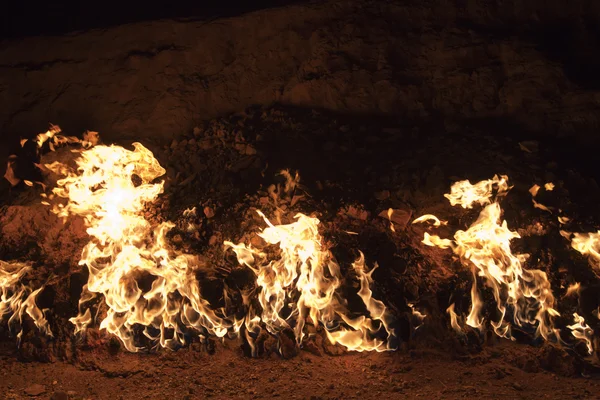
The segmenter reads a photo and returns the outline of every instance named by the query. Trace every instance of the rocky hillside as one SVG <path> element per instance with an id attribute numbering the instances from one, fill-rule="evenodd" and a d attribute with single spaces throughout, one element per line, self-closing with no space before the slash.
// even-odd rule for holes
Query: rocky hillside
<path id="1" fill-rule="evenodd" d="M 384 1 L 347 0 L 321 2 L 260 11 L 238 17 L 207 22 L 162 21 L 133 24 L 63 36 L 30 38 L 0 43 L 0 135 L 4 140 L 38 133 L 52 121 L 74 135 L 85 129 L 99 130 L 106 139 L 152 137 L 166 140 L 191 131 L 198 122 L 241 110 L 248 105 L 278 103 L 334 110 L 340 112 L 393 115 L 403 119 L 438 119 L 449 132 L 465 123 L 506 124 L 508 134 L 523 131 L 531 135 L 592 137 L 599 124 L 600 80 L 596 75 L 600 61 L 596 51 L 600 36 L 595 22 L 600 20 L 600 6 L 584 6 L 584 0 L 533 2 L 526 6 L 520 1 L 479 0 L 465 1 L 436 0 Z"/>

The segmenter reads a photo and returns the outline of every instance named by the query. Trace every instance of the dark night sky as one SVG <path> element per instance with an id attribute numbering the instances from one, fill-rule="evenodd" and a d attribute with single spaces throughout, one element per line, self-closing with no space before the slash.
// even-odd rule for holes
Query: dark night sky
<path id="1" fill-rule="evenodd" d="M 188 18 L 207 19 L 235 15 L 266 8 L 305 2 L 301 0 L 262 0 L 254 1 L 234 0 L 158 1 L 148 0 L 144 2 L 138 0 L 132 1 L 124 0 L 118 3 L 99 0 L 85 1 L 45 1 L 9 0 L 0 9 L 0 39 L 15 38 L 36 35 L 52 35 L 68 33 L 73 31 L 107 27 L 126 23 L 169 18 Z"/>

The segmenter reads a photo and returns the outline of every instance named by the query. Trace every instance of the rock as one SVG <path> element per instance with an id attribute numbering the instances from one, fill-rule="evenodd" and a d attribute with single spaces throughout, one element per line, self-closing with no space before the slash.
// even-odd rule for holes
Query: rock
<path id="1" fill-rule="evenodd" d="M 205 138 L 198 143 L 198 147 L 203 150 L 207 150 L 211 149 L 214 145 L 212 140 L 209 138 Z"/>
<path id="2" fill-rule="evenodd" d="M 35 384 L 23 390 L 25 393 L 30 396 L 38 396 L 43 394 L 47 391 L 46 390 L 45 386 L 40 384 Z"/>
<path id="3" fill-rule="evenodd" d="M 215 214 L 214 210 L 210 207 L 206 206 L 203 211 L 206 217 L 210 219 L 210 218 L 214 217 Z"/>
<path id="4" fill-rule="evenodd" d="M 313 341 L 309 341 L 303 346 L 303 350 L 307 351 L 308 352 L 317 356 L 322 356 L 322 352 L 319 346 Z"/>
<path id="5" fill-rule="evenodd" d="M 516 382 L 513 382 L 512 385 L 514 389 L 518 391 L 522 391 L 523 390 L 523 386 L 520 384 Z"/>
<path id="6" fill-rule="evenodd" d="M 350 206 L 345 210 L 345 214 L 350 217 L 356 219 L 363 220 L 363 221 L 367 220 L 368 216 L 368 212 L 361 208 L 359 208 L 354 206 Z"/>
<path id="7" fill-rule="evenodd" d="M 398 230 L 404 230 L 406 227 L 412 215 L 412 211 L 409 209 L 391 209 L 384 210 L 377 215 L 380 217 L 388 220 L 394 224 L 394 229 Z"/>
<path id="8" fill-rule="evenodd" d="M 51 400 L 69 400 L 69 394 L 66 392 L 61 391 L 57 391 L 56 393 L 55 391 L 51 397 Z"/>
<path id="9" fill-rule="evenodd" d="M 388 190 L 382 190 L 384 191 L 376 192 L 374 195 L 375 198 L 380 201 L 388 199 L 390 196 L 390 191 Z"/>

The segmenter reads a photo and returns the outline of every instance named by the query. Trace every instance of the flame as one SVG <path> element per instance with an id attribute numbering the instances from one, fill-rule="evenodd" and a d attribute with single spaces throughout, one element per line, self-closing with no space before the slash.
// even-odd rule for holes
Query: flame
<path id="1" fill-rule="evenodd" d="M 448 198 L 452 206 L 459 205 L 466 209 L 471 209 L 474 203 L 478 203 L 481 205 L 489 204 L 494 193 L 494 187 L 496 190 L 496 196 L 499 197 L 506 193 L 510 188 L 508 185 L 508 177 L 504 175 L 499 176 L 495 175 L 492 179 L 481 181 L 473 185 L 469 180 L 458 181 L 451 186 L 451 192 L 448 194 L 444 194 L 444 197 Z"/>
<path id="2" fill-rule="evenodd" d="M 458 316 L 454 310 L 455 308 L 455 304 L 453 303 L 447 308 L 446 312 L 450 315 L 451 326 L 456 332 L 460 334 L 464 334 L 464 332 L 462 328 L 458 322 L 459 317 Z"/>
<path id="3" fill-rule="evenodd" d="M 591 266 L 595 269 L 597 273 L 600 273 L 600 229 L 596 232 L 586 233 L 573 233 L 573 236 L 571 246 L 582 254 L 587 255 Z M 568 239 L 569 237 L 563 235 Z"/>
<path id="4" fill-rule="evenodd" d="M 196 216 L 197 212 L 197 211 L 196 207 L 192 207 L 194 208 L 189 208 L 183 211 L 183 216 L 186 217 L 192 217 Z"/>
<path id="5" fill-rule="evenodd" d="M 559 216 L 558 219 L 559 223 L 563 225 L 568 223 L 570 220 L 571 219 L 565 216 Z"/>
<path id="6" fill-rule="evenodd" d="M 552 213 L 552 209 L 538 202 L 534 199 L 537 195 L 539 191 L 541 188 L 538 184 L 534 184 L 529 190 L 532 196 L 532 202 L 534 206 L 534 208 L 536 208 Z M 555 187 L 553 183 L 549 182 L 544 185 L 545 190 L 550 191 L 552 191 Z M 560 216 L 559 218 L 559 223 L 560 221 Z"/>
<path id="7" fill-rule="evenodd" d="M 552 213 L 552 210 L 548 207 L 538 202 L 533 199 L 532 198 L 532 202 L 534 206 L 534 208 L 537 208 L 542 210 L 545 211 Z"/>
<path id="8" fill-rule="evenodd" d="M 414 328 L 415 331 L 419 329 L 424 323 L 424 321 L 427 316 L 428 315 L 424 314 L 415 308 L 415 305 L 412 303 L 407 303 L 408 306 L 411 310 L 412 315 L 417 322 L 417 324 Z"/>
<path id="9" fill-rule="evenodd" d="M 394 211 L 394 209 L 390 208 L 389 208 L 387 212 L 387 216 L 389 221 L 390 221 L 390 230 L 393 232 L 395 232 L 395 228 L 393 223 L 392 218 Z"/>
<path id="10" fill-rule="evenodd" d="M 439 220 L 435 215 L 430 214 L 426 214 L 413 220 L 412 224 L 432 221 L 433 225 L 437 227 L 441 226 L 442 225 L 447 225 L 448 222 Z"/>
<path id="11" fill-rule="evenodd" d="M 531 192 L 532 197 L 536 197 L 541 187 L 539 185 L 535 184 L 529 189 L 530 194 Z"/>
<path id="12" fill-rule="evenodd" d="M 506 221 L 501 221 L 501 208 L 497 202 L 491 202 L 493 184 L 498 187 L 496 197 L 504 195 L 509 188 L 506 175 L 500 178 L 496 175 L 492 180 L 488 180 L 472 185 L 464 180 L 453 185 L 450 194 L 445 195 L 453 205 L 459 204 L 464 208 L 470 208 L 473 203 L 486 204 L 476 221 L 465 231 L 460 230 L 455 233 L 454 240 L 444 239 L 425 233 L 423 243 L 427 245 L 453 249 L 463 264 L 471 269 L 473 276 L 473 282 L 471 292 L 471 309 L 465 324 L 480 330 L 485 324 L 481 316 L 482 302 L 477 285 L 478 278 L 483 278 L 487 286 L 492 289 L 499 317 L 490 323 L 496 334 L 502 337 L 512 338 L 511 331 L 512 324 L 520 327 L 525 326 L 535 327 L 537 334 L 547 339 L 552 335 L 556 336 L 552 321 L 559 314 L 554 308 L 555 301 L 545 272 L 533 269 L 525 269 L 524 264 L 529 255 L 523 254 L 513 254 L 510 247 L 511 241 L 520 237 L 518 233 L 510 230 Z M 448 310 L 453 328 L 461 332 L 452 305 Z"/>
<path id="13" fill-rule="evenodd" d="M 258 249 L 244 243 L 236 244 L 229 241 L 224 242 L 225 246 L 232 249 L 236 255 L 239 263 L 248 267 L 256 274 L 259 290 L 258 299 L 262 310 L 258 319 L 253 315 L 254 311 L 250 310 L 248 317 L 252 322 L 251 330 L 255 329 L 260 321 L 270 333 L 275 334 L 287 328 L 293 328 L 297 343 L 301 344 L 305 336 L 304 329 L 307 322 L 313 325 L 322 324 L 325 328 L 328 339 L 333 343 L 338 343 L 350 350 L 359 351 L 378 351 L 393 350 L 390 339 L 395 335 L 391 325 L 391 316 L 382 302 L 373 298 L 370 286 L 372 282 L 372 274 L 376 267 L 366 273 L 364 257 L 362 253 L 352 266 L 360 284 L 359 294 L 371 318 L 363 316 L 351 318 L 344 302 L 336 291 L 342 283 L 342 276 L 340 268 L 323 244 L 318 228 L 320 221 L 316 218 L 299 213 L 294 217 L 295 223 L 274 225 L 261 211 L 257 211 L 267 225 L 258 235 L 269 245 L 278 245 L 278 257 L 270 257 L 264 249 Z M 388 340 L 379 339 L 375 336 L 382 327 L 387 334 Z"/>
<path id="14" fill-rule="evenodd" d="M 579 296 L 581 289 L 581 284 L 578 282 L 575 283 L 570 285 L 569 286 L 566 292 L 563 297 L 578 296 Z"/>
<path id="15" fill-rule="evenodd" d="M 22 327 L 23 318 L 26 313 L 34 322 L 37 328 L 46 335 L 53 336 L 43 311 L 36 304 L 36 298 L 43 289 L 43 286 L 36 290 L 32 290 L 21 282 L 26 273 L 32 269 L 29 265 L 21 263 L 11 263 L 0 260 L 0 320 L 9 314 L 8 325 L 11 332 L 14 333 L 15 327 L 20 330 L 16 336 L 19 344 L 23 332 Z"/>
<path id="16" fill-rule="evenodd" d="M 594 349 L 593 346 L 593 337 L 594 331 L 585 323 L 585 319 L 581 316 L 576 313 L 573 313 L 575 323 L 566 327 L 570 329 L 573 336 L 578 339 L 585 342 L 589 354 L 593 354 Z"/>
<path id="17" fill-rule="evenodd" d="M 166 234 L 175 225 L 168 222 L 153 227 L 142 215 L 145 205 L 155 200 L 163 190 L 163 182 L 154 182 L 165 172 L 151 152 L 139 143 L 133 143 L 134 151 L 118 146 L 97 146 L 82 152 L 76 161 L 77 171 L 71 171 L 65 165 L 57 163 L 46 165 L 48 169 L 67 176 L 57 181 L 57 187 L 53 189 L 54 195 L 68 199 L 67 204 L 56 204 L 52 210 L 62 218 L 72 214 L 83 216 L 91 239 L 83 250 L 80 265 L 86 265 L 89 271 L 89 278 L 81 296 L 79 315 L 71 319 L 77 332 L 84 331 L 93 320 L 90 309 L 84 309 L 87 302 L 100 295 L 109 309 L 100 323 L 100 327 L 119 338 L 127 350 L 134 352 L 140 349 L 135 343 L 134 328 L 142 325 L 146 337 L 165 347 L 172 348 L 186 343 L 182 326 L 196 329 L 203 334 L 212 334 L 221 337 L 225 335 L 228 325 L 210 309 L 209 304 L 202 298 L 195 272 L 203 267 L 195 256 L 170 253 L 166 241 Z M 142 281 L 146 282 L 145 288 L 139 286 Z"/>

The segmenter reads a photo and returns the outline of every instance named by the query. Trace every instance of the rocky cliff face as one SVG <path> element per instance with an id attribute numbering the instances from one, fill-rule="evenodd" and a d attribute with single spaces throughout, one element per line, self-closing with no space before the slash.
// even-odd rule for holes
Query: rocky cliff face
<path id="1" fill-rule="evenodd" d="M 86 129 L 98 130 L 107 138 L 133 138 L 152 137 L 165 140 L 189 131 L 201 121 L 234 112 L 253 104 L 283 103 L 352 113 L 389 114 L 408 119 L 439 118 L 450 131 L 465 121 L 502 121 L 521 130 L 540 135 L 587 137 L 599 127 L 600 79 L 595 76 L 600 59 L 596 54 L 598 10 L 584 7 L 584 0 L 540 2 L 527 6 L 518 1 L 451 1 L 443 0 L 396 2 L 351 0 L 326 2 L 261 11 L 239 17 L 205 22 L 162 21 L 136 24 L 57 37 L 44 37 L 5 42 L 0 45 L 0 131 L 3 139 L 34 134 L 46 128 L 48 121 L 60 125 L 72 135 Z"/>

